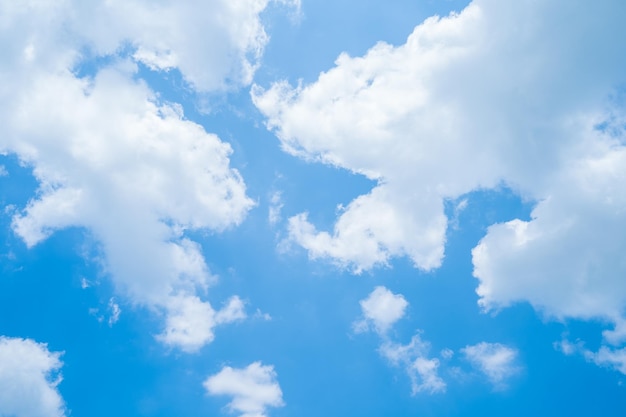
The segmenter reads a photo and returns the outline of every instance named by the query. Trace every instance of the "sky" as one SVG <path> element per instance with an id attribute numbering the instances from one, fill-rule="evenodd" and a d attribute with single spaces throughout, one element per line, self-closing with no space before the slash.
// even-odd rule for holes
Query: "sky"
<path id="1" fill-rule="evenodd" d="M 626 411 L 626 107 L 626 3 L 616 0 L 590 2 L 515 0 L 393 0 L 383 1 L 315 0 L 93 0 L 0 0 L 0 243 L 0 417 L 199 416 L 276 417 L 359 416 L 623 416 Z"/>

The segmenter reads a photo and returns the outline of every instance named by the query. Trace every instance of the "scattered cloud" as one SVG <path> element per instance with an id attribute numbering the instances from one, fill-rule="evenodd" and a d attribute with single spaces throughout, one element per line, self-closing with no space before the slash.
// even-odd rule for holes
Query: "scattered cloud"
<path id="1" fill-rule="evenodd" d="M 626 375 L 626 348 L 617 349 L 613 349 L 606 346 L 601 346 L 598 352 L 592 353 L 594 352 L 587 351 L 585 355 L 587 359 L 598 365 L 612 368 Z"/>
<path id="2" fill-rule="evenodd" d="M 57 387 L 61 380 L 59 371 L 62 366 L 60 359 L 61 354 L 49 351 L 46 345 L 27 339 L 0 337 L 0 415 L 4 416 L 27 417 L 64 417 L 66 409 L 62 398 Z"/>
<path id="3" fill-rule="evenodd" d="M 0 177 L 8 176 L 9 174 L 5 166 L 4 165 L 0 165 Z"/>
<path id="4" fill-rule="evenodd" d="M 366 299 L 360 301 L 363 317 L 363 319 L 357 321 L 352 325 L 355 332 L 360 333 L 369 330 L 371 326 L 375 331 L 381 335 L 385 335 L 392 325 L 404 316 L 408 303 L 401 294 L 394 294 L 389 290 L 382 286 L 377 286 Z"/>
<path id="5" fill-rule="evenodd" d="M 430 348 L 430 344 L 422 340 L 419 334 L 413 336 L 411 340 L 408 344 L 404 345 L 388 341 L 383 343 L 379 350 L 382 356 L 389 360 L 391 364 L 404 368 L 408 375 L 411 381 L 412 391 L 413 395 L 423 392 L 431 394 L 446 392 L 446 384 L 442 378 L 438 375 L 438 370 L 440 363 L 437 358 L 428 358 L 427 355 Z"/>
<path id="6" fill-rule="evenodd" d="M 461 351 L 469 362 L 478 370 L 483 373 L 494 387 L 496 389 L 505 389 L 508 380 L 513 376 L 519 373 L 520 369 L 517 364 L 518 352 L 514 349 L 498 343 L 492 343 L 482 342 L 475 345 L 464 347 Z"/>
<path id="7" fill-rule="evenodd" d="M 284 405 L 282 394 L 273 365 L 263 365 L 259 362 L 255 362 L 242 369 L 238 369 L 226 366 L 218 373 L 208 378 L 204 383 L 204 387 L 210 395 L 224 395 L 234 397 L 227 407 L 234 413 L 239 413 L 241 417 L 266 417 L 268 407 L 280 407 Z"/>
<path id="8" fill-rule="evenodd" d="M 564 0 L 547 2 L 475 0 L 461 12 L 424 20 L 399 47 L 380 41 L 362 56 L 339 55 L 333 68 L 321 74 L 314 83 L 294 87 L 281 80 L 265 90 L 256 85 L 251 92 L 255 104 L 267 118 L 267 127 L 276 133 L 285 151 L 300 158 L 340 167 L 378 182 L 370 192 L 354 199 L 338 217 L 332 231 L 319 231 L 303 212 L 289 219 L 290 239 L 308 250 L 311 258 L 327 258 L 357 273 L 389 262 L 393 257 L 407 256 L 423 271 L 439 267 L 443 258 L 447 226 L 454 226 L 454 219 L 446 219 L 443 201 L 456 201 L 471 191 L 506 185 L 536 205 L 529 220 L 518 219 L 491 226 L 472 254 L 481 307 L 492 311 L 525 300 L 550 317 L 601 318 L 620 326 L 626 306 L 626 267 L 622 255 L 626 249 L 626 145 L 624 91 L 626 68 L 626 44 L 621 41 L 626 30 L 619 16 L 626 14 L 626 4 L 615 0 L 585 5 Z M 626 331 L 607 334 L 613 344 L 626 342 Z"/>
<path id="9" fill-rule="evenodd" d="M 431 394 L 444 392 L 447 384 L 438 376 L 439 359 L 427 357 L 430 347 L 429 343 L 422 340 L 419 333 L 413 336 L 410 342 L 405 345 L 392 341 L 388 333 L 393 325 L 404 316 L 408 303 L 401 294 L 394 294 L 384 286 L 377 286 L 368 297 L 360 301 L 363 318 L 354 322 L 353 329 L 356 333 L 366 332 L 372 330 L 376 332 L 381 339 L 381 345 L 378 352 L 394 366 L 403 368 L 411 380 L 412 395 L 423 392 Z"/>
<path id="10" fill-rule="evenodd" d="M 270 201 L 268 216 L 268 220 L 270 225 L 274 225 L 281 221 L 282 218 L 281 211 L 284 206 L 282 199 L 282 192 L 276 191 L 271 194 Z"/>
<path id="11" fill-rule="evenodd" d="M 626 348 L 616 348 L 603 345 L 595 352 L 586 348 L 584 342 L 580 340 L 578 340 L 574 343 L 564 338 L 559 342 L 554 342 L 554 348 L 569 356 L 576 355 L 581 355 L 589 362 L 594 363 L 597 365 L 613 369 L 625 375 L 626 375 Z"/>
<path id="12" fill-rule="evenodd" d="M 445 348 L 441 350 L 440 355 L 443 359 L 447 360 L 451 359 L 454 355 L 454 351 L 448 348 Z"/>
<path id="13" fill-rule="evenodd" d="M 253 317 L 257 319 L 260 319 L 264 321 L 270 321 L 272 320 L 272 316 L 269 313 L 263 312 L 259 309 L 257 308 L 255 312 Z"/>
<path id="14" fill-rule="evenodd" d="M 108 304 L 110 315 L 108 320 L 108 324 L 111 328 L 118 321 L 121 313 L 121 309 L 117 303 L 115 302 L 115 298 L 111 297 Z"/>

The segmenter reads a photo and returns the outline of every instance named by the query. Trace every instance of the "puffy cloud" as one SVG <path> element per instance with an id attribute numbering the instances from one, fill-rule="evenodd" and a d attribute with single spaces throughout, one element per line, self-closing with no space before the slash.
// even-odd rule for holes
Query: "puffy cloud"
<path id="1" fill-rule="evenodd" d="M 50 0 L 20 2 L 18 6 L 9 0 L 3 0 L 0 5 L 3 17 L 2 28 L 13 36 L 6 38 L 5 53 L 19 57 L 20 61 L 61 68 L 77 60 L 85 50 L 92 56 L 112 56 L 124 49 L 137 61 L 157 70 L 178 69 L 194 89 L 206 92 L 249 84 L 258 65 L 258 61 L 269 38 L 260 20 L 260 13 L 266 9 L 271 0 L 246 0 L 235 2 L 224 0 L 195 0 L 175 1 L 121 0 L 85 2 L 70 0 L 61 2 Z M 299 9 L 299 0 L 281 0 L 277 2 Z"/>
<path id="2" fill-rule="evenodd" d="M 50 352 L 45 344 L 41 344 L 29 339 L 0 337 L 0 415 L 20 417 L 65 417 L 65 404 L 56 386 L 62 381 L 58 372 L 62 365 L 60 358 L 60 353 Z"/>
<path id="3" fill-rule="evenodd" d="M 273 366 L 263 365 L 259 362 L 255 362 L 242 369 L 238 369 L 226 366 L 218 373 L 208 378 L 204 383 L 204 387 L 210 395 L 224 395 L 234 397 L 228 406 L 232 412 L 240 413 L 241 417 L 267 417 L 267 407 L 280 407 L 284 405 L 282 394 Z"/>
<path id="4" fill-rule="evenodd" d="M 381 345 L 378 352 L 394 366 L 403 368 L 411 380 L 412 390 L 413 395 L 423 392 L 432 394 L 445 391 L 446 383 L 438 376 L 439 360 L 435 358 L 430 359 L 427 357 L 430 346 L 428 342 L 422 340 L 420 334 L 414 335 L 409 343 L 405 345 L 396 342 L 391 339 L 388 332 L 395 323 L 404 316 L 408 303 L 401 294 L 394 294 L 385 287 L 377 286 L 368 297 L 360 301 L 363 318 L 356 321 L 353 325 L 354 332 L 359 333 L 374 330 L 381 339 Z"/>
<path id="5" fill-rule="evenodd" d="M 481 298 L 479 303 L 487 310 L 509 305 L 515 301 L 526 300 L 550 316 L 560 319 L 571 317 L 586 319 L 598 317 L 610 320 L 616 325 L 616 331 L 604 333 L 610 343 L 620 343 L 624 338 L 622 313 L 626 302 L 626 284 L 622 278 L 626 270 L 621 254 L 626 246 L 626 238 L 619 231 L 626 223 L 626 169 L 626 148 L 606 138 L 605 143 L 599 143 L 594 154 L 571 163 L 568 167 L 561 170 L 548 197 L 540 202 L 532 212 L 530 221 L 515 220 L 490 227 L 487 234 L 473 251 L 474 273 L 481 281 L 477 291 Z"/>
<path id="6" fill-rule="evenodd" d="M 210 304 L 195 296 L 187 295 L 169 297 L 167 307 L 168 315 L 166 321 L 166 327 L 163 333 L 157 336 L 158 339 L 172 346 L 178 346 L 183 350 L 190 352 L 196 351 L 214 339 L 214 334 L 213 330 L 217 325 L 226 324 L 246 318 L 243 302 L 236 296 L 231 298 L 226 306 L 216 312 Z"/>
<path id="7" fill-rule="evenodd" d="M 218 232 L 241 223 L 254 202 L 248 198 L 242 177 L 230 165 L 231 147 L 201 126 L 186 119 L 180 105 L 164 102 L 138 76 L 138 61 L 158 70 L 177 69 L 196 91 L 207 92 L 249 85 L 260 55 L 268 39 L 258 15 L 268 6 L 269 0 L 160 1 L 32 1 L 18 2 L 0 0 L 0 73 L 7 81 L 0 86 L 0 123 L 3 127 L 0 152 L 16 154 L 32 170 L 40 185 L 37 194 L 13 220 L 13 229 L 29 247 L 39 243 L 57 230 L 68 227 L 86 227 L 96 238 L 104 252 L 104 265 L 119 292 L 135 304 L 165 313 L 166 329 L 159 339 L 187 350 L 195 350 L 213 338 L 212 328 L 245 316 L 242 305 L 232 305 L 216 313 L 205 299 L 207 287 L 216 280 L 209 272 L 200 245 L 184 236 L 187 231 L 202 229 Z M 97 62 L 95 76 L 78 77 L 76 68 Z M 280 0 L 282 4 L 298 6 L 298 1 Z"/>
<path id="8" fill-rule="evenodd" d="M 383 335 L 389 330 L 392 325 L 404 316 L 408 303 L 401 294 L 394 294 L 389 290 L 382 286 L 377 286 L 366 299 L 360 301 L 363 317 L 363 319 L 354 323 L 354 331 L 359 332 L 368 330 L 371 324 L 379 334 Z"/>
<path id="9" fill-rule="evenodd" d="M 519 372 L 519 368 L 516 363 L 518 354 L 516 350 L 498 343 L 492 343 L 482 342 L 475 345 L 467 346 L 461 350 L 470 363 L 486 376 L 491 383 L 498 389 L 506 388 L 506 383 L 508 379 Z"/>
<path id="10" fill-rule="evenodd" d="M 606 341 L 617 344 L 624 342 L 623 312 L 626 307 L 626 265 L 622 260 L 626 242 L 623 231 L 626 226 L 626 143 L 624 98 L 618 87 L 626 81 L 626 44 L 620 41 L 626 30 L 619 17 L 626 12 L 626 3 L 608 0 L 587 4 L 558 0 L 548 2 L 476 0 L 462 11 L 442 18 L 432 17 L 416 27 L 403 45 L 395 46 L 380 42 L 359 58 L 344 54 L 312 84 L 294 87 L 280 81 L 266 90 L 254 87 L 252 97 L 286 152 L 305 159 L 341 167 L 379 182 L 370 192 L 355 199 L 338 218 L 332 231 L 319 231 L 303 213 L 289 219 L 290 238 L 308 250 L 311 258 L 328 258 L 357 272 L 387 263 L 392 257 L 407 256 L 424 271 L 438 267 L 443 260 L 447 220 L 443 208 L 445 199 L 456 200 L 469 192 L 506 184 L 527 200 L 538 202 L 529 221 L 517 219 L 490 227 L 483 241 L 473 250 L 474 274 L 479 280 L 480 303 L 485 310 L 501 308 L 518 301 L 527 301 L 550 317 L 599 317 L 615 324 L 617 330 L 605 333 Z"/>
<path id="11" fill-rule="evenodd" d="M 218 231 L 241 222 L 253 202 L 245 195 L 245 186 L 239 174 L 229 166 L 230 147 L 198 125 L 183 118 L 176 106 L 157 102 L 153 94 L 140 82 L 132 81 L 124 68 L 103 70 L 92 80 L 80 80 L 67 73 L 39 77 L 33 85 L 21 92 L 21 98 L 4 124 L 13 134 L 5 145 L 16 152 L 31 167 L 40 184 L 39 193 L 13 221 L 13 229 L 30 246 L 37 244 L 56 230 L 70 226 L 86 227 L 98 239 L 106 256 L 106 266 L 118 288 L 136 304 L 172 311 L 180 324 L 183 317 L 174 311 L 181 296 L 194 300 L 196 291 L 204 292 L 214 279 L 209 272 L 199 245 L 183 236 L 186 230 L 207 228 Z M 184 331 L 200 328 L 195 324 L 187 323 Z M 203 326 L 210 328 L 213 323 L 207 322 Z M 186 339 L 167 339 L 181 342 Z"/>

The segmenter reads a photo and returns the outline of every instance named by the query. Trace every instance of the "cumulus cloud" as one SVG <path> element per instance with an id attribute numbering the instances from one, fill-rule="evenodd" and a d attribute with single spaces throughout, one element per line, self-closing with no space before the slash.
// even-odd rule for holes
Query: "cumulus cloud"
<path id="1" fill-rule="evenodd" d="M 507 380 L 519 372 L 520 369 L 517 364 L 517 360 L 518 352 L 514 349 L 498 343 L 492 343 L 482 342 L 475 345 L 464 347 L 461 351 L 472 365 L 486 376 L 496 389 L 502 389 L 506 388 Z"/>
<path id="2" fill-rule="evenodd" d="M 13 217 L 13 229 L 30 248 L 57 230 L 71 226 L 87 228 L 99 242 L 105 256 L 104 265 L 118 290 L 134 304 L 165 313 L 167 325 L 161 340 L 191 351 L 212 340 L 214 326 L 244 315 L 239 309 L 215 312 L 205 299 L 208 286 L 216 280 L 209 272 L 201 246 L 186 237 L 186 231 L 202 229 L 218 232 L 239 224 L 254 203 L 248 198 L 242 177 L 230 165 L 231 147 L 201 126 L 186 119 L 180 104 L 163 102 L 138 76 L 138 62 L 161 71 L 176 69 L 196 92 L 210 92 L 249 85 L 268 37 L 258 16 L 269 5 L 267 0 L 160 1 L 55 1 L 17 2 L 0 0 L 0 72 L 10 81 L 0 86 L 0 123 L 3 127 L 0 152 L 15 154 L 32 169 L 40 188 L 25 208 Z M 76 68 L 102 57 L 106 63 L 89 77 L 77 77 Z M 298 1 L 280 1 L 298 7 Z"/>
<path id="3" fill-rule="evenodd" d="M 41 344 L 29 339 L 9 338 L 1 336 L 0 341 L 0 415 L 20 417 L 62 417 L 66 416 L 64 403 L 57 387 L 61 380 L 59 371 L 62 366 L 60 359 L 60 353 L 50 352 L 45 344 Z"/>
<path id="4" fill-rule="evenodd" d="M 395 294 L 383 286 L 377 286 L 368 297 L 360 301 L 363 318 L 356 321 L 353 325 L 353 329 L 357 334 L 371 330 L 376 332 L 381 339 L 381 345 L 378 352 L 394 366 L 403 368 L 411 380 L 412 395 L 423 392 L 432 394 L 445 391 L 446 385 L 442 378 L 438 376 L 439 360 L 435 358 L 428 358 L 429 342 L 423 341 L 419 333 L 413 336 L 409 344 L 403 344 L 396 342 L 389 336 L 388 332 L 395 323 L 404 316 L 408 303 L 401 294 Z"/>
<path id="5" fill-rule="evenodd" d="M 183 351 L 194 352 L 214 339 L 214 328 L 219 325 L 230 323 L 246 318 L 243 302 L 236 296 L 232 297 L 227 304 L 221 310 L 215 311 L 209 303 L 202 301 L 198 296 L 181 295 L 169 297 L 167 306 L 168 312 L 165 331 L 156 337 L 169 345 L 180 347 Z"/>
<path id="6" fill-rule="evenodd" d="M 386 333 L 392 325 L 404 316 L 408 303 L 401 294 L 394 294 L 389 290 L 382 286 L 377 286 L 366 299 L 360 301 L 363 316 L 363 320 L 359 320 L 354 323 L 354 329 L 357 333 L 367 331 L 371 325 L 378 333 L 382 335 Z"/>
<path id="7" fill-rule="evenodd" d="M 282 394 L 273 365 L 263 365 L 259 362 L 255 362 L 242 369 L 226 366 L 218 373 L 205 380 L 204 387 L 210 395 L 225 395 L 233 398 L 228 407 L 232 413 L 239 413 L 241 417 L 266 417 L 268 407 L 280 407 L 284 405 Z"/>
<path id="8" fill-rule="evenodd" d="M 626 264 L 622 261 L 626 240 L 622 231 L 626 226 L 626 142 L 623 85 L 626 80 L 626 44 L 621 41 L 626 30 L 619 17 L 626 12 L 626 3 L 606 0 L 591 5 L 560 0 L 551 2 L 475 0 L 466 9 L 445 17 L 431 17 L 416 27 L 403 45 L 395 46 L 380 42 L 361 57 L 340 56 L 332 69 L 321 74 L 316 82 L 295 87 L 281 81 L 264 90 L 256 85 L 251 95 L 286 152 L 305 159 L 341 167 L 377 181 L 375 188 L 351 202 L 338 218 L 332 231 L 319 231 L 304 212 L 289 219 L 290 238 L 308 250 L 311 258 L 327 258 L 356 272 L 388 263 L 392 257 L 409 256 L 418 268 L 429 270 L 441 265 L 449 220 L 444 214 L 444 200 L 457 200 L 472 191 L 506 185 L 528 200 L 537 202 L 529 221 L 518 219 L 492 226 L 473 252 L 474 274 L 479 280 L 480 305 L 486 310 L 497 309 L 519 301 L 527 301 L 550 317 L 603 318 L 615 324 L 617 330 L 605 333 L 607 343 L 620 344 L 626 339 L 622 324 L 626 300 Z"/>

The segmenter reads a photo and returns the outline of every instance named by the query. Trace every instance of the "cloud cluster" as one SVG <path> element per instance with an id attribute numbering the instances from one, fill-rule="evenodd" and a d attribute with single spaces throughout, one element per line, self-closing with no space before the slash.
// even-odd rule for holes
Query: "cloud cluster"
<path id="1" fill-rule="evenodd" d="M 575 354 L 583 356 L 588 362 L 594 363 L 599 366 L 611 368 L 626 375 L 626 347 L 619 348 L 615 348 L 607 346 L 602 346 L 595 352 L 585 347 L 584 342 L 580 341 L 573 343 L 566 339 L 563 340 L 554 344 L 554 347 L 566 355 L 573 355 Z"/>
<path id="2" fill-rule="evenodd" d="M 605 334 L 608 343 L 620 344 L 626 339 L 623 313 L 626 307 L 626 264 L 622 261 L 626 245 L 626 141 L 623 87 L 626 77 L 626 30 L 619 16 L 626 14 L 626 3 L 615 0 L 604 0 L 591 4 L 557 0 L 548 2 L 476 0 L 460 12 L 444 17 L 431 17 L 416 27 L 403 45 L 395 46 L 380 42 L 359 58 L 341 54 L 334 65 L 311 84 L 294 87 L 280 81 L 266 90 L 254 87 L 252 97 L 288 154 L 340 167 L 378 181 L 375 188 L 351 202 L 338 218 L 332 231 L 318 231 L 304 213 L 292 217 L 288 224 L 291 239 L 306 248 L 312 258 L 328 258 L 357 272 L 387 263 L 392 257 L 408 256 L 419 269 L 430 270 L 442 264 L 448 220 L 444 214 L 444 202 L 474 191 L 504 184 L 518 192 L 523 198 L 537 202 L 530 221 L 517 219 L 490 227 L 485 237 L 473 251 L 474 274 L 479 280 L 480 305 L 486 310 L 501 308 L 519 301 L 527 301 L 550 317 L 601 318 L 613 323 L 617 330 Z"/>
<path id="3" fill-rule="evenodd" d="M 446 381 L 440 376 L 442 363 L 437 357 L 429 357 L 430 343 L 423 339 L 420 330 L 415 334 L 407 344 L 397 342 L 391 331 L 394 324 L 404 317 L 408 303 L 402 294 L 395 294 L 383 286 L 378 286 L 364 299 L 360 303 L 363 317 L 354 322 L 353 329 L 355 333 L 362 333 L 370 330 L 376 332 L 382 341 L 378 351 L 393 366 L 403 368 L 411 381 L 412 394 L 425 393 L 432 394 L 445 392 L 447 387 Z M 518 354 L 516 349 L 497 343 L 481 342 L 475 345 L 467 346 L 461 350 L 464 359 L 488 379 L 495 389 L 505 389 L 508 380 L 520 371 L 517 361 Z M 441 350 L 441 357 L 447 363 L 454 355 L 454 351 L 448 348 Z"/>
<path id="4" fill-rule="evenodd" d="M 410 342 L 405 345 L 394 341 L 392 337 L 388 334 L 394 324 L 404 316 L 408 303 L 402 295 L 393 293 L 385 287 L 377 286 L 368 297 L 360 301 L 361 308 L 363 317 L 355 322 L 352 329 L 357 333 L 373 330 L 381 337 L 381 345 L 378 352 L 393 365 L 404 369 L 411 381 L 413 395 L 422 392 L 431 393 L 445 392 L 446 384 L 438 374 L 439 362 L 438 358 L 428 358 L 428 353 L 430 346 L 428 342 L 422 340 L 419 333 L 413 336 Z"/>
<path id="5" fill-rule="evenodd" d="M 29 339 L 0 337 L 0 415 L 4 416 L 27 417 L 65 417 L 65 406 L 57 388 L 62 379 L 58 373 L 62 365 L 60 358 L 60 353 L 50 352 L 45 344 L 41 344 Z"/>
<path id="6" fill-rule="evenodd" d="M 242 369 L 238 369 L 226 366 L 218 373 L 208 378 L 204 383 L 204 387 L 210 395 L 224 395 L 234 397 L 228 406 L 232 412 L 240 413 L 241 417 L 267 417 L 267 407 L 280 407 L 284 405 L 282 394 L 273 366 L 263 365 L 259 362 L 255 362 Z"/>
<path id="7" fill-rule="evenodd" d="M 163 71 L 177 69 L 195 91 L 210 92 L 249 85 L 260 55 L 268 39 L 258 15 L 268 6 L 268 0 L 158 1 L 24 1 L 0 0 L 0 72 L 4 80 L 0 89 L 1 152 L 16 154 L 24 165 L 31 167 L 40 185 L 36 196 L 13 219 L 13 229 L 29 247 L 38 244 L 56 230 L 68 227 L 84 227 L 92 233 L 103 248 L 105 269 L 112 277 L 117 288 L 133 303 L 166 313 L 167 327 L 160 340 L 193 351 L 212 340 L 214 326 L 245 316 L 241 307 L 229 320 L 230 308 L 218 313 L 202 298 L 214 279 L 209 272 L 200 246 L 184 236 L 188 230 L 206 229 L 218 232 L 240 223 L 254 203 L 246 196 L 245 184 L 237 171 L 230 166 L 231 147 L 201 126 L 186 119 L 180 104 L 163 102 L 138 76 L 138 63 Z M 78 77 L 76 68 L 90 64 L 96 67 L 94 76 Z"/>

